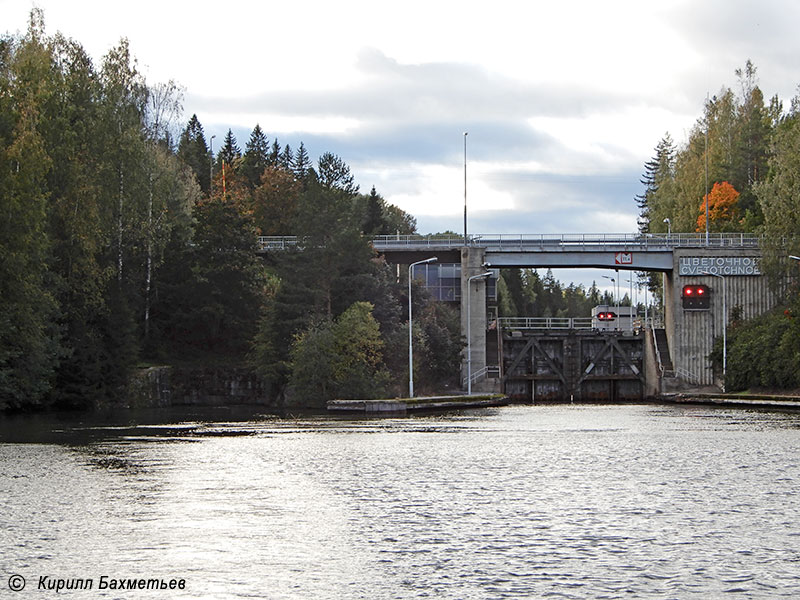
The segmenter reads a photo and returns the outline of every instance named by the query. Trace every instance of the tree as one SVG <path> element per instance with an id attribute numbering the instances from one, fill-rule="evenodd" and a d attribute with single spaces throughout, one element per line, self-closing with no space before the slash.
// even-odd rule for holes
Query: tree
<path id="1" fill-rule="evenodd" d="M 40 103 L 48 99 L 47 87 L 50 56 L 41 39 L 43 26 L 39 11 L 33 11 L 30 28 L 24 42 L 14 55 L 10 70 L 0 73 L 0 102 L 7 121 L 0 134 L 0 210 L 4 217 L 0 222 L 0 409 L 17 409 L 42 403 L 52 383 L 60 354 L 56 328 L 57 308 L 48 271 L 50 248 L 47 232 L 47 175 L 52 163 L 46 151 L 44 141 L 37 130 L 43 111 Z M 10 107 L 7 91 L 13 91 L 18 101 Z"/>
<path id="2" fill-rule="evenodd" d="M 670 212 L 669 207 L 673 200 L 670 196 L 670 186 L 674 173 L 675 154 L 676 150 L 670 134 L 667 132 L 655 148 L 655 156 L 645 163 L 645 172 L 640 180 L 646 190 L 635 198 L 640 214 L 638 221 L 640 233 L 654 232 L 663 230 L 663 218 L 657 219 L 654 226 L 651 219 L 654 214 L 659 215 Z"/>
<path id="3" fill-rule="evenodd" d="M 247 352 L 257 319 L 264 301 L 265 284 L 263 263 L 256 253 L 256 235 L 251 216 L 241 212 L 236 203 L 225 201 L 218 195 L 197 205 L 194 212 L 196 223 L 193 240 L 191 278 L 189 289 L 191 306 L 185 316 L 184 342 L 197 351 L 218 355 L 242 357 Z"/>
<path id="4" fill-rule="evenodd" d="M 292 173 L 294 166 L 294 155 L 292 150 L 289 144 L 286 144 L 283 151 L 280 155 L 278 161 L 278 165 L 282 168 Z"/>
<path id="5" fill-rule="evenodd" d="M 304 187 L 311 165 L 310 158 L 302 140 L 294 157 L 293 171 L 295 177 Z"/>
<path id="6" fill-rule="evenodd" d="M 250 188 L 254 189 L 260 185 L 262 176 L 266 167 L 270 164 L 269 157 L 269 146 L 267 138 L 258 124 L 256 124 L 245 147 L 245 152 L 242 159 L 240 170 Z"/>
<path id="7" fill-rule="evenodd" d="M 366 208 L 362 229 L 365 235 L 372 236 L 388 233 L 386 231 L 386 224 L 383 217 L 383 210 L 384 200 L 378 195 L 374 186 L 373 186 L 367 199 Z"/>
<path id="8" fill-rule="evenodd" d="M 325 320 L 314 325 L 294 338 L 291 353 L 291 385 L 298 398 L 307 405 L 323 405 L 328 400 L 336 398 L 369 398 L 382 397 L 386 390 L 389 378 L 383 363 L 383 344 L 378 323 L 372 315 L 372 304 L 357 301 L 333 321 Z"/>
<path id="9" fill-rule="evenodd" d="M 202 192 L 207 196 L 210 192 L 210 163 L 209 150 L 204 135 L 203 128 L 198 119 L 196 114 L 193 114 L 181 136 L 178 147 L 178 157 L 192 169 Z"/>
<path id="10" fill-rule="evenodd" d="M 350 196 L 355 196 L 358 192 L 359 186 L 354 183 L 354 176 L 351 174 L 350 169 L 342 159 L 336 155 L 326 151 L 320 158 L 318 162 L 318 169 L 317 173 L 320 184 L 324 187 L 330 189 L 337 189 Z"/>
<path id="11" fill-rule="evenodd" d="M 286 170 L 267 165 L 262 174 L 261 183 L 253 192 L 250 208 L 253 214 L 255 225 L 262 235 L 269 236 L 288 235 L 295 232 L 295 224 L 302 188 L 300 183 Z"/>
<path id="12" fill-rule="evenodd" d="M 217 172 L 221 172 L 223 168 L 223 164 L 225 164 L 227 169 L 231 169 L 239 158 L 241 157 L 241 153 L 231 129 L 229 129 L 225 137 L 222 147 L 218 153 L 216 158 Z"/>
<path id="13" fill-rule="evenodd" d="M 709 230 L 726 231 L 734 230 L 737 224 L 739 192 L 727 181 L 719 183 L 715 183 L 710 193 L 705 197 L 700 207 L 700 213 L 697 219 L 697 225 L 696 232 L 705 231 L 706 225 L 706 203 L 708 203 Z"/>
<path id="14" fill-rule="evenodd" d="M 146 109 L 146 117 L 150 138 L 156 142 L 162 144 L 170 150 L 174 150 L 175 139 L 174 128 L 183 111 L 183 96 L 186 89 L 170 79 L 167 83 L 159 83 L 149 88 Z"/>
<path id="15" fill-rule="evenodd" d="M 795 265 L 786 263 L 786 255 L 800 255 L 800 239 L 797 234 L 800 230 L 800 180 L 797 176 L 800 171 L 800 101 L 797 97 L 793 102 L 793 108 L 789 115 L 779 124 L 775 132 L 769 164 L 769 175 L 754 188 L 764 217 L 763 230 L 765 234 L 764 256 L 762 266 L 777 288 L 783 285 L 789 273 L 794 273 Z"/>

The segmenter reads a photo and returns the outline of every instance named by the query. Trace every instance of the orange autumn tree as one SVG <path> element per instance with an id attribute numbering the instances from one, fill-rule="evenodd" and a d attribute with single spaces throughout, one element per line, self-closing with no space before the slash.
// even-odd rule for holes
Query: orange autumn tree
<path id="1" fill-rule="evenodd" d="M 713 228 L 718 231 L 730 230 L 738 217 L 738 204 L 739 192 L 727 181 L 715 183 L 710 193 L 705 196 L 700 206 L 700 213 L 697 220 L 697 232 L 705 231 L 706 223 L 706 202 L 708 202 L 709 229 Z"/>

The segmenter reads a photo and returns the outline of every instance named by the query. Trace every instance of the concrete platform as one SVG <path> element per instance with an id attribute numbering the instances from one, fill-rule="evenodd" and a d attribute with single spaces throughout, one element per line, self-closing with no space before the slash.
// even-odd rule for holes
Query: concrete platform
<path id="1" fill-rule="evenodd" d="M 437 396 L 401 399 L 345 400 L 332 400 L 327 403 L 327 410 L 333 412 L 372 414 L 401 414 L 417 411 L 434 411 L 504 406 L 509 404 L 509 400 L 505 395 L 491 394 L 476 395 Z"/>
<path id="2" fill-rule="evenodd" d="M 765 394 L 752 394 L 698 393 L 687 392 L 675 394 L 666 394 L 661 396 L 660 400 L 678 404 L 704 404 L 737 407 L 772 408 L 784 408 L 800 410 L 800 397 Z"/>

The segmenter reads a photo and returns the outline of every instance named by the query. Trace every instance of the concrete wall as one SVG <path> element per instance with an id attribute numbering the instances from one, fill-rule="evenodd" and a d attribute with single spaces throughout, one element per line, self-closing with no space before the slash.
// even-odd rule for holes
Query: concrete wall
<path id="1" fill-rule="evenodd" d="M 196 406 L 258 405 L 275 406 L 275 399 L 268 396 L 265 382 L 248 370 L 241 368 L 175 368 L 167 366 L 135 370 L 130 376 L 127 393 L 127 408 L 151 408 L 187 405 Z"/>
<path id="2" fill-rule="evenodd" d="M 726 267 L 710 267 L 710 271 L 718 270 L 724 275 L 727 315 L 723 315 L 723 280 L 718 277 L 700 274 L 706 267 L 694 268 L 694 274 L 680 275 L 680 259 L 698 258 L 707 260 L 728 257 L 739 259 L 759 259 L 761 253 L 757 250 L 695 249 L 676 249 L 674 253 L 674 272 L 666 275 L 666 306 L 665 325 L 668 336 L 672 360 L 679 377 L 686 379 L 685 372 L 691 373 L 700 385 L 712 385 L 721 383 L 715 380 L 709 355 L 712 350 L 714 340 L 722 335 L 725 324 L 729 322 L 732 311 L 738 306 L 744 319 L 753 318 L 773 308 L 777 300 L 770 290 L 765 276 L 758 274 L 748 274 L 752 269 L 730 269 Z M 690 284 L 705 284 L 711 289 L 710 311 L 689 311 L 682 308 L 682 287 Z"/>
<path id="3" fill-rule="evenodd" d="M 656 355 L 656 343 L 651 329 L 647 328 L 641 333 L 644 337 L 644 363 L 645 385 L 644 394 L 645 398 L 657 398 L 661 393 L 661 376 Z"/>
<path id="4" fill-rule="evenodd" d="M 486 328 L 487 330 L 485 279 L 476 279 L 469 283 L 469 278 L 486 272 L 485 261 L 485 249 L 466 247 L 461 250 L 461 329 L 462 335 L 466 341 L 468 328 L 470 336 L 471 373 L 475 374 L 486 366 Z M 467 350 L 465 347 L 462 365 L 462 380 L 467 377 Z M 469 328 L 467 324 L 468 312 L 470 321 Z"/>

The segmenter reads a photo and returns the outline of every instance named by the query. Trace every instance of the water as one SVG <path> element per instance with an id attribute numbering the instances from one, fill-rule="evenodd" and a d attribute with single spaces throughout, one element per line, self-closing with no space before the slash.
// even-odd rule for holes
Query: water
<path id="1" fill-rule="evenodd" d="M 36 589 L 40 579 L 93 579 L 92 591 L 60 591 L 58 598 L 370 598 L 790 598 L 800 594 L 800 413 L 647 406 L 521 406 L 434 416 L 368 420 L 256 416 L 246 419 L 166 415 L 145 417 L 153 426 L 110 425 L 30 418 L 0 421 L 0 598 L 53 598 L 56 593 Z M 99 590 L 100 577 L 184 579 L 186 588 L 166 591 Z M 13 595 L 6 582 L 12 573 L 27 579 L 26 589 Z"/>

